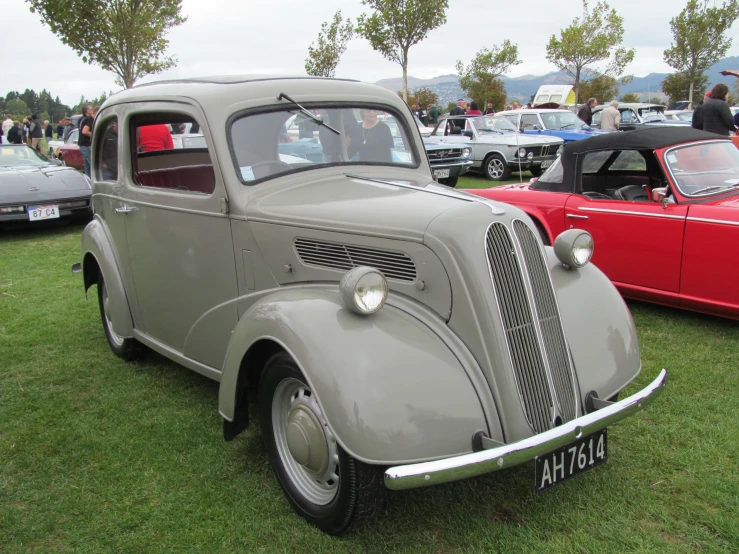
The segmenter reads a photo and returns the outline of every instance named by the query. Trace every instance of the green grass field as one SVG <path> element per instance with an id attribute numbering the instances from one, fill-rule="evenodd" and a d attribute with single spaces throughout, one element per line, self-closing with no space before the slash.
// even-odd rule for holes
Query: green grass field
<path id="1" fill-rule="evenodd" d="M 650 409 L 609 429 L 609 462 L 544 494 L 535 493 L 533 464 L 472 480 L 389 495 L 386 509 L 360 533 L 342 539 L 325 536 L 293 513 L 271 472 L 260 441 L 257 413 L 253 408 L 253 425 L 232 443 L 224 443 L 217 407 L 218 385 L 151 352 L 137 364 L 127 364 L 109 352 L 100 322 L 95 289 L 86 301 L 79 275 L 71 274 L 69 266 L 78 261 L 81 227 L 60 223 L 0 231 L 0 552 L 5 553 L 336 552 L 500 552 L 504 553 L 739 552 L 739 396 L 737 392 L 739 328 L 735 322 L 637 303 L 631 304 L 642 344 L 643 372 L 627 393 L 646 385 L 663 366 L 671 372 L 667 390 Z M 459 186 L 488 185 L 481 179 L 471 178 Z"/>

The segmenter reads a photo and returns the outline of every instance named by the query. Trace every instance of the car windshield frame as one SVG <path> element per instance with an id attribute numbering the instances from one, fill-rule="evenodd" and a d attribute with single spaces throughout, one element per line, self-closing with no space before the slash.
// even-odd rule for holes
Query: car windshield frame
<path id="1" fill-rule="evenodd" d="M 239 164 L 233 133 L 233 126 L 245 118 L 282 112 L 286 114 L 285 126 L 293 115 L 299 115 L 301 110 L 293 104 L 270 105 L 242 110 L 232 113 L 226 120 L 226 135 L 231 161 L 238 179 L 245 186 L 254 186 L 281 177 L 301 172 L 332 167 L 355 167 L 360 166 L 391 167 L 399 169 L 418 169 L 425 158 L 425 150 L 422 157 L 414 139 L 415 135 L 411 130 L 406 119 L 398 109 L 391 105 L 374 102 L 352 101 L 315 101 L 301 103 L 304 108 L 312 113 L 321 110 L 359 110 L 364 109 L 384 112 L 384 116 L 378 118 L 380 122 L 384 122 L 389 116 L 393 117 L 408 141 L 404 144 L 406 151 L 410 155 L 411 163 L 393 162 L 380 162 L 356 160 L 349 160 L 337 162 L 313 162 L 309 159 L 288 171 L 275 172 L 252 180 L 244 178 L 243 168 Z M 344 127 L 342 123 L 340 138 L 344 139 Z M 306 115 L 304 120 L 310 119 Z"/>
<path id="2" fill-rule="evenodd" d="M 53 165 L 45 155 L 26 145 L 0 144 L 0 169 L 7 168 L 37 168 L 53 166 Z M 32 163 L 19 163 L 12 165 L 6 165 L 3 158 L 7 155 L 2 152 L 7 150 L 13 152 L 27 151 L 36 156 L 36 159 L 29 157 L 24 159 L 34 162 Z"/>
<path id="3" fill-rule="evenodd" d="M 728 193 L 739 191 L 739 151 L 730 140 L 702 140 L 704 141 L 691 142 L 666 148 L 663 152 L 664 163 L 670 175 L 672 181 L 680 194 L 685 197 L 691 199 L 702 199 Z M 724 188 L 717 185 L 715 187 L 704 183 L 701 188 L 706 189 L 701 193 L 693 192 L 691 195 L 685 188 L 685 183 L 680 183 L 680 177 L 693 174 L 710 174 L 714 175 L 725 172 L 721 170 L 715 171 L 702 171 L 686 173 L 681 171 L 679 173 L 673 166 L 676 162 L 671 161 L 669 156 L 680 150 L 691 148 L 699 148 L 708 145 L 714 145 L 721 144 L 725 146 L 730 154 L 735 156 L 737 161 L 735 179 L 729 179 L 729 181 L 736 181 L 736 183 L 724 182 Z"/>

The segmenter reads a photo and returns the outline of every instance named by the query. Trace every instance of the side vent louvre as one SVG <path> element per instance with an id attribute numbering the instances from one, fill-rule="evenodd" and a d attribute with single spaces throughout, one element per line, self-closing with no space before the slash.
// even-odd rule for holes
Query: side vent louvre
<path id="1" fill-rule="evenodd" d="M 379 270 L 389 279 L 412 282 L 418 279 L 414 261 L 406 253 L 352 245 L 302 238 L 296 238 L 294 242 L 298 256 L 304 264 L 345 271 L 360 266 L 370 266 Z"/>

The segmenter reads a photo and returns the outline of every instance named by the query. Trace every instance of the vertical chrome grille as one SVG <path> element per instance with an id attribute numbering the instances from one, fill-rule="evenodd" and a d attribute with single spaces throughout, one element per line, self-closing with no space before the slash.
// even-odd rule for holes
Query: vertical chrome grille
<path id="1" fill-rule="evenodd" d="M 541 156 L 548 156 L 549 152 L 549 147 L 550 146 L 546 145 L 542 147 L 541 152 Z"/>
<path id="2" fill-rule="evenodd" d="M 533 429 L 538 433 L 549 429 L 553 420 L 553 405 L 543 360 L 539 346 L 529 301 L 521 270 L 512 240 L 507 228 L 501 223 L 495 223 L 489 228 L 486 239 L 487 253 L 512 363 L 525 413 Z"/>
<path id="3" fill-rule="evenodd" d="M 533 231 L 523 221 L 517 220 L 513 223 L 514 231 L 521 247 L 525 263 L 527 267 L 539 322 L 561 416 L 564 422 L 576 418 L 576 398 L 571 366 L 566 343 L 548 270 L 541 254 L 541 249 Z"/>
<path id="4" fill-rule="evenodd" d="M 516 220 L 513 224 L 516 244 L 505 224 L 495 223 L 490 226 L 486 238 L 487 255 L 516 381 L 524 410 L 531 426 L 538 433 L 551 429 L 557 416 L 563 421 L 573 420 L 577 414 L 577 401 L 571 364 L 548 269 L 534 232 L 522 221 Z M 523 258 L 519 260 L 516 243 L 519 247 Z"/>

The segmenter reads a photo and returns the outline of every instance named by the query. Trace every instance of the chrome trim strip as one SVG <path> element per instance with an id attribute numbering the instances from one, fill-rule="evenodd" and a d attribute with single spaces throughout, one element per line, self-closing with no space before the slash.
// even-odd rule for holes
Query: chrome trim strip
<path id="1" fill-rule="evenodd" d="M 567 214 L 566 217 L 576 219 L 589 219 L 589 217 L 587 216 L 578 215 L 574 214 Z"/>
<path id="2" fill-rule="evenodd" d="M 430 167 L 433 169 L 439 166 L 452 167 L 471 166 L 474 162 L 470 160 L 464 162 L 452 163 L 445 163 L 442 158 L 437 160 L 430 161 Z"/>
<path id="3" fill-rule="evenodd" d="M 643 389 L 627 398 L 594 412 L 573 420 L 553 429 L 514 443 L 487 450 L 429 462 L 391 467 L 384 473 L 384 483 L 387 488 L 393 490 L 402 490 L 464 479 L 496 471 L 526 462 L 564 446 L 579 438 L 607 427 L 638 412 L 654 401 L 663 391 L 667 381 L 667 371 L 663 368 L 656 379 Z"/>
<path id="4" fill-rule="evenodd" d="M 739 226 L 739 222 L 733 221 L 719 220 L 706 218 L 694 217 L 687 217 L 687 220 L 692 221 L 711 223 L 720 224 L 726 225 Z"/>
<path id="5" fill-rule="evenodd" d="M 674 219 L 685 219 L 685 217 L 681 216 L 662 214 L 656 214 L 644 212 L 640 212 L 624 210 L 607 209 L 603 208 L 598 208 L 578 207 L 578 210 L 593 212 L 610 213 L 641 216 L 661 218 Z"/>

